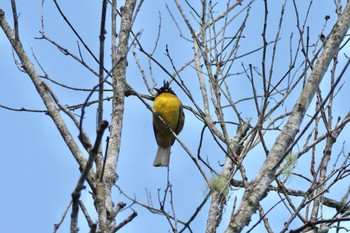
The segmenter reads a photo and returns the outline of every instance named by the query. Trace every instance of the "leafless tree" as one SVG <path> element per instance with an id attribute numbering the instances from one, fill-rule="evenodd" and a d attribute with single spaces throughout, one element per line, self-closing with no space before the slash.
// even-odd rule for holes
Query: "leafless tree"
<path id="1" fill-rule="evenodd" d="M 5 17 L 4 11 L 0 9 L 0 24 L 20 62 L 19 69 L 30 77 L 46 108 L 43 112 L 50 116 L 80 168 L 80 176 L 62 220 L 54 227 L 57 232 L 67 212 L 71 211 L 71 232 L 78 232 L 78 213 L 82 212 L 88 223 L 91 232 L 116 232 L 135 218 L 138 214 L 125 203 L 113 198 L 112 191 L 117 191 L 136 208 L 143 210 L 138 219 L 149 213 L 163 216 L 173 232 L 196 232 L 194 225 L 205 220 L 198 220 L 200 212 L 207 211 L 205 232 L 252 232 L 258 228 L 270 232 L 321 232 L 350 230 L 345 223 L 350 220 L 349 193 L 349 155 L 346 127 L 350 119 L 350 113 L 342 101 L 347 95 L 345 78 L 350 60 L 346 49 L 350 39 L 347 33 L 350 26 L 350 3 L 346 1 L 328 1 L 328 5 L 333 6 L 323 15 L 317 14 L 320 2 L 308 1 L 272 1 L 264 0 L 215 2 L 202 0 L 195 3 L 175 0 L 160 6 L 162 14 L 154 15 L 160 22 L 151 33 L 154 37 L 154 46 L 150 48 L 143 38 L 147 32 L 133 28 L 144 5 L 153 3 L 130 0 L 118 5 L 116 0 L 102 0 L 101 23 L 99 37 L 99 56 L 95 56 L 57 1 L 53 1 L 64 22 L 76 36 L 79 47 L 77 55 L 49 37 L 45 30 L 46 15 L 42 14 L 42 28 L 38 39 L 48 42 L 97 77 L 95 87 L 86 90 L 85 102 L 70 106 L 63 104 L 51 84 L 74 90 L 75 89 L 52 78 L 40 64 L 40 59 L 31 60 L 22 45 L 20 25 L 15 0 L 12 0 L 13 30 Z M 154 87 L 162 82 L 155 74 L 156 69 L 170 81 L 182 100 L 187 117 L 191 117 L 203 128 L 197 141 L 187 141 L 173 132 L 176 139 L 190 159 L 192 169 L 200 174 L 201 179 L 190 182 L 203 182 L 207 188 L 202 199 L 187 218 L 176 213 L 175 209 L 188 208 L 174 201 L 173 183 L 168 170 L 167 185 L 163 194 L 158 191 L 158 198 L 154 200 L 147 190 L 148 203 L 142 201 L 118 184 L 118 157 L 129 155 L 120 154 L 125 101 L 126 97 L 137 99 L 149 113 L 153 112 L 150 101 L 154 99 Z M 97 105 L 97 123 L 95 141 L 91 140 L 84 127 L 86 108 Z M 86 180 L 89 186 L 98 218 L 95 223 L 80 198 Z M 79 141 L 75 140 L 62 115 L 67 115 L 79 131 Z M 82 51 L 87 52 L 92 60 L 98 64 L 98 71 L 83 59 Z M 122 222 L 116 222 L 116 217 L 123 208 L 131 212 Z M 110 28 L 110 51 L 106 50 L 105 40 L 107 23 Z M 182 50 L 188 57 L 182 59 L 174 48 L 175 44 L 181 44 Z M 164 28 L 162 21 L 165 14 L 172 20 L 171 28 Z M 104 121 L 103 116 L 106 106 L 110 106 L 110 119 Z M 101 146 L 102 136 L 108 133 L 107 149 Z M 38 111 L 26 109 L 17 109 L 1 104 L 2 108 L 15 111 Z M 177 31 L 178 38 L 165 37 L 167 31 Z M 143 85 L 145 92 L 136 91 L 135 82 Z M 274 211 L 278 206 L 283 206 L 283 214 Z M 270 220 L 276 217 L 282 221 L 278 225 Z M 110 65 L 105 62 L 107 52 L 111 58 Z M 34 69 L 33 62 L 38 63 L 41 71 Z M 267 199 L 273 200 L 272 206 L 263 202 Z M 81 109 L 81 114 L 78 118 L 73 112 Z M 215 153 L 208 152 L 213 146 Z M 106 20 L 109 11 L 111 20 Z M 111 97 L 105 97 L 107 93 L 112 93 Z M 189 191 L 187 195 L 197 195 Z M 165 49 L 159 44 L 166 44 Z"/>

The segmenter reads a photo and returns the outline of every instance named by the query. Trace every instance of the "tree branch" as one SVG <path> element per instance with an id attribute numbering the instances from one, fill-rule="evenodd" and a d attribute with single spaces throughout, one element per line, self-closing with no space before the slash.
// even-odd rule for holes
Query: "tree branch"
<path id="1" fill-rule="evenodd" d="M 292 144 L 295 137 L 299 130 L 302 121 L 305 115 L 307 109 L 331 61 L 332 60 L 349 28 L 350 24 L 350 4 L 349 1 L 343 13 L 334 26 L 325 45 L 324 49 L 311 74 L 310 77 L 306 83 L 301 94 L 294 107 L 287 123 L 278 137 L 260 171 L 251 185 L 246 190 L 239 208 L 232 220 L 225 231 L 225 233 L 240 232 L 250 221 L 251 217 L 258 207 L 259 202 L 266 196 L 269 186 L 275 177 L 275 173 L 279 166 L 282 162 L 290 145 Z"/>
<path id="2" fill-rule="evenodd" d="M 86 179 L 88 176 L 89 172 L 93 165 L 94 160 L 98 153 L 101 144 L 102 138 L 104 132 L 107 128 L 108 126 L 108 122 L 106 121 L 102 121 L 97 132 L 97 134 L 95 142 L 93 146 L 89 152 L 89 158 L 82 172 L 75 188 L 72 194 L 72 203 L 71 224 L 71 233 L 79 232 L 78 231 L 78 227 L 77 223 L 78 219 L 79 202 L 80 194 L 81 196 L 81 191 L 85 188 L 84 183 Z"/>

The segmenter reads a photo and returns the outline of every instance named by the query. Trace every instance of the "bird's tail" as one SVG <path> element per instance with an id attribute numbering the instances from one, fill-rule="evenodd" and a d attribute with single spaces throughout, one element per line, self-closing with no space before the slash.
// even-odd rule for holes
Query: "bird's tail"
<path id="1" fill-rule="evenodd" d="M 158 167 L 160 167 L 158 166 L 164 167 L 168 166 L 169 162 L 170 154 L 170 146 L 166 148 L 162 147 L 159 146 L 157 151 L 156 156 L 153 163 L 153 166 Z"/>

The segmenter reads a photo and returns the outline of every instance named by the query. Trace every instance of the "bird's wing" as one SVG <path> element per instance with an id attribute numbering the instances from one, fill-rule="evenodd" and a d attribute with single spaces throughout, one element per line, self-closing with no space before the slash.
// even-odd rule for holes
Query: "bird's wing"
<path id="1" fill-rule="evenodd" d="M 159 145 L 157 134 L 157 130 L 155 124 L 156 119 L 157 115 L 156 117 L 154 113 L 153 115 L 153 128 L 155 137 L 158 145 Z"/>
<path id="2" fill-rule="evenodd" d="M 182 130 L 184 125 L 185 117 L 183 110 L 182 104 L 179 109 L 179 116 L 176 131 L 175 129 L 176 134 L 179 134 Z"/>
<path id="3" fill-rule="evenodd" d="M 182 104 L 179 109 L 179 114 L 176 130 L 174 132 L 178 135 L 182 130 L 184 125 L 185 117 L 182 106 Z M 171 144 L 172 145 L 174 144 L 175 140 L 175 138 L 174 138 Z"/>

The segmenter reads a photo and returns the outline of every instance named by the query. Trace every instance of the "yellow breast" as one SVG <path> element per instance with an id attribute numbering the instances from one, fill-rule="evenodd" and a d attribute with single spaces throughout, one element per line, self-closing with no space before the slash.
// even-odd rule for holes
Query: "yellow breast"
<path id="1" fill-rule="evenodd" d="M 179 121 L 179 117 L 182 112 L 180 112 L 181 104 L 180 100 L 174 95 L 170 93 L 161 93 L 154 101 L 153 109 L 154 109 L 170 127 L 174 131 L 178 133 L 181 129 L 179 131 L 178 126 L 179 122 L 183 125 L 183 121 Z M 157 142 L 160 147 L 167 148 L 173 144 L 175 139 L 172 134 L 164 124 L 155 116 L 153 116 L 153 122 L 154 130 Z"/>
<path id="2" fill-rule="evenodd" d="M 158 113 L 171 128 L 175 131 L 178 123 L 179 114 L 179 110 L 181 106 L 181 103 L 179 99 L 174 95 L 170 93 L 162 93 L 154 100 L 154 104 L 153 107 L 154 111 Z"/>

